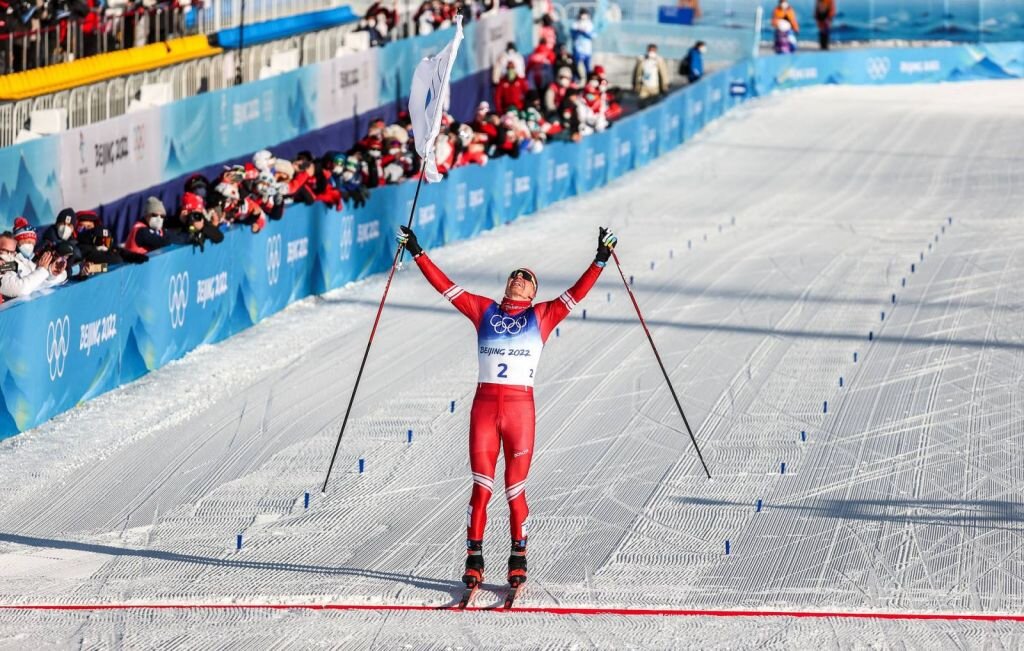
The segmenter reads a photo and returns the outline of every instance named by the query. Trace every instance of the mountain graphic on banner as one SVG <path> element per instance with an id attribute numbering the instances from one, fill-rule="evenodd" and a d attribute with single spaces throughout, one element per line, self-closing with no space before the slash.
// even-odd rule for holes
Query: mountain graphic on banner
<path id="1" fill-rule="evenodd" d="M 173 177 L 188 171 L 189 170 L 184 170 L 178 154 L 177 149 L 173 140 L 171 140 L 168 149 L 168 151 L 165 163 L 165 175 L 168 177 Z"/>
<path id="2" fill-rule="evenodd" d="M 19 161 L 14 189 L 9 189 L 5 186 L 0 187 L 0 227 L 6 229 L 10 227 L 17 216 L 23 216 L 33 224 L 48 223 L 52 221 L 54 213 L 50 203 L 39 189 L 32 177 L 22 156 Z"/>
<path id="3" fill-rule="evenodd" d="M 294 96 L 290 100 L 288 104 L 288 116 L 290 120 L 290 124 L 301 134 L 313 129 L 311 114 L 304 100 L 305 95 L 302 82 L 298 81 L 296 85 L 296 91 Z"/>
<path id="4" fill-rule="evenodd" d="M 949 77 L 950 82 L 965 79 L 1014 79 L 1016 76 L 1008 72 L 1004 66 L 987 56 L 985 56 L 973 64 L 963 68 L 959 67 L 952 72 Z"/>

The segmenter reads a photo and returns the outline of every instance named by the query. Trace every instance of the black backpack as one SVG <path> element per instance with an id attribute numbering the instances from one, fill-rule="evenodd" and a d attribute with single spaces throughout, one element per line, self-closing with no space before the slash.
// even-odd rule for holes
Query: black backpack
<path id="1" fill-rule="evenodd" d="M 680 61 L 679 68 L 679 74 L 683 76 L 689 77 L 692 73 L 691 62 L 692 50 L 687 52 L 686 56 Z"/>

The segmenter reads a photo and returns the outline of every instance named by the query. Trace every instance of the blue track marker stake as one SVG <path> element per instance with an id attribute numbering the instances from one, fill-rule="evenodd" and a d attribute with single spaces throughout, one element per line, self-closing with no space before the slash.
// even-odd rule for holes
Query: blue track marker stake
<path id="1" fill-rule="evenodd" d="M 894 292 L 891 296 L 891 303 L 894 304 L 896 303 L 896 295 Z"/>
<path id="2" fill-rule="evenodd" d="M 953 217 L 951 216 L 949 217 L 948 218 L 948 224 L 950 224 L 950 226 L 953 222 Z"/>
<path id="3" fill-rule="evenodd" d="M 361 475 L 364 472 L 365 468 L 365 459 L 361 457 L 360 457 L 358 461 L 358 471 Z"/>
<path id="4" fill-rule="evenodd" d="M 237 534 L 236 541 L 236 550 L 241 550 L 243 545 L 243 538 L 242 534 Z"/>
<path id="5" fill-rule="evenodd" d="M 720 223 L 718 226 L 718 232 L 721 233 L 723 228 L 723 227 Z"/>
<path id="6" fill-rule="evenodd" d="M 804 442 L 806 441 L 806 431 L 801 431 L 801 441 Z"/>
<path id="7" fill-rule="evenodd" d="M 309 508 L 310 496 L 309 492 L 305 492 L 304 497 L 304 508 L 308 509 Z"/>
<path id="8" fill-rule="evenodd" d="M 911 273 L 915 273 L 916 267 L 916 265 L 912 263 L 911 266 Z"/>
<path id="9" fill-rule="evenodd" d="M 611 300 L 611 295 L 609 291 L 607 294 L 607 302 L 610 302 Z"/>
<path id="10" fill-rule="evenodd" d="M 670 248 L 669 254 L 669 258 L 672 259 L 674 258 L 674 251 L 671 249 Z"/>
<path id="11" fill-rule="evenodd" d="M 881 311 L 881 316 L 880 320 L 883 321 L 884 321 L 885 317 L 885 312 L 883 311 Z"/>
<path id="12" fill-rule="evenodd" d="M 935 235 L 935 242 L 938 242 L 939 238 L 939 235 Z"/>
<path id="13" fill-rule="evenodd" d="M 586 320 L 586 309 L 583 309 L 582 312 L 582 319 L 585 320 Z"/>
<path id="14" fill-rule="evenodd" d="M 632 275 L 630 275 L 629 283 L 631 287 L 632 286 L 634 285 L 634 276 Z"/>
<path id="15" fill-rule="evenodd" d="M 941 228 L 941 231 L 944 235 L 945 231 L 945 227 L 944 224 Z"/>
<path id="16" fill-rule="evenodd" d="M 726 555 L 730 555 L 731 549 L 730 541 L 729 540 L 725 540 L 725 553 Z"/>
<path id="17" fill-rule="evenodd" d="M 556 337 L 559 337 L 560 333 L 559 327 L 558 329 L 556 326 L 556 333 L 555 331 Z"/>
<path id="18" fill-rule="evenodd" d="M 687 243 L 687 245 L 688 249 L 692 249 L 692 240 L 688 240 Z"/>
<path id="19" fill-rule="evenodd" d="M 902 287 L 906 287 L 906 279 L 904 276 L 901 281 L 901 285 Z"/>
<path id="20" fill-rule="evenodd" d="M 841 389 L 844 385 L 843 377 L 841 376 L 840 375 L 839 382 L 839 386 Z"/>
<path id="21" fill-rule="evenodd" d="M 823 402 L 823 413 L 827 414 L 828 412 L 828 404 L 827 400 Z"/>
<path id="22" fill-rule="evenodd" d="M 786 471 L 786 463 L 782 462 L 780 466 L 780 474 L 784 475 Z"/>
<path id="23" fill-rule="evenodd" d="M 655 262 L 653 261 L 651 261 L 650 264 L 650 269 L 653 270 L 654 270 L 655 266 Z"/>
<path id="24" fill-rule="evenodd" d="M 761 512 L 762 508 L 762 499 L 758 499 L 756 503 L 756 512 Z"/>
<path id="25" fill-rule="evenodd" d="M 407 443 L 411 445 L 413 438 L 413 431 L 414 430 L 411 429 L 407 430 Z"/>
<path id="26" fill-rule="evenodd" d="M 450 413 L 454 413 L 455 409 L 455 400 L 452 400 L 450 403 Z"/>
<path id="27" fill-rule="evenodd" d="M 873 331 L 869 331 L 869 341 L 872 341 L 873 339 Z"/>
<path id="28" fill-rule="evenodd" d="M 858 359 L 858 354 L 859 353 L 855 352 L 853 354 L 853 359 L 854 363 L 856 363 Z"/>
<path id="29" fill-rule="evenodd" d="M 706 233 L 703 236 L 703 240 L 706 241 L 707 241 L 708 237 Z"/>
<path id="30" fill-rule="evenodd" d="M 928 246 L 928 247 L 929 252 L 932 248 L 932 243 L 929 243 Z"/>
<path id="31" fill-rule="evenodd" d="M 735 225 L 736 223 L 736 218 L 733 214 L 733 216 L 731 216 L 731 225 Z"/>
<path id="32" fill-rule="evenodd" d="M 924 253 L 922 251 L 920 254 L 920 261 L 923 261 L 924 257 Z"/>

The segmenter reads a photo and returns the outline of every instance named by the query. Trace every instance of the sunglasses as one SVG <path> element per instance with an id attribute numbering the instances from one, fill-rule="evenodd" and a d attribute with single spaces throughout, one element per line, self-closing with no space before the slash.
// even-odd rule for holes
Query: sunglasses
<path id="1" fill-rule="evenodd" d="M 517 269 L 512 272 L 509 277 L 510 280 L 518 276 L 524 280 L 536 284 L 534 276 L 528 271 L 524 269 Z"/>

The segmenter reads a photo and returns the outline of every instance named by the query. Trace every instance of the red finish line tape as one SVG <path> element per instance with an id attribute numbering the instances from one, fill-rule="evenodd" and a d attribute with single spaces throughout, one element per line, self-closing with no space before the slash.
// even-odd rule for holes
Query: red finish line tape
<path id="1" fill-rule="evenodd" d="M 602 615 L 625 616 L 714 617 L 761 618 L 765 617 L 907 620 L 974 621 L 988 622 L 1007 621 L 1024 623 L 1024 614 L 974 614 L 950 613 L 797 611 L 771 610 L 655 609 L 636 609 L 585 607 L 515 607 L 508 612 L 491 607 L 475 606 L 464 609 L 473 612 L 487 611 L 536 614 L 598 616 Z M 385 611 L 390 612 L 415 611 L 443 611 L 458 610 L 453 606 L 354 604 L 34 604 L 30 605 L 0 605 L 0 610 L 51 611 L 167 610 L 304 610 L 327 611 Z"/>

